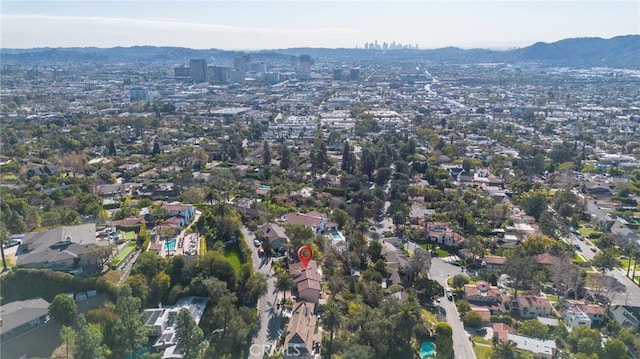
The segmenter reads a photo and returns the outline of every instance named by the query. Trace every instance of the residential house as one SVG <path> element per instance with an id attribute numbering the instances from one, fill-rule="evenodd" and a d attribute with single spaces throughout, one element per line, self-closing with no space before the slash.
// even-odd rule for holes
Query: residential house
<path id="1" fill-rule="evenodd" d="M 300 261 L 289 265 L 289 272 L 296 287 L 297 291 L 298 299 L 318 304 L 321 292 L 321 288 L 322 276 L 318 270 L 318 266 L 316 260 L 310 260 L 306 268 L 304 266 Z"/>
<path id="2" fill-rule="evenodd" d="M 466 239 L 461 235 L 451 229 L 449 223 L 435 222 L 429 222 L 426 227 L 427 235 L 428 239 L 434 241 L 439 244 L 450 247 L 462 248 Z"/>
<path id="3" fill-rule="evenodd" d="M 482 266 L 486 266 L 487 269 L 497 269 L 502 268 L 502 266 L 506 263 L 507 259 L 507 258 L 502 256 L 498 256 L 488 255 L 483 258 Z"/>
<path id="4" fill-rule="evenodd" d="M 289 213 L 285 215 L 284 219 L 287 224 L 296 224 L 304 226 L 311 228 L 315 236 L 316 235 L 321 233 L 324 231 L 326 224 L 326 216 L 320 212 L 314 211 L 306 213 Z"/>
<path id="5" fill-rule="evenodd" d="M 492 323 L 493 335 L 493 337 L 499 339 L 497 340 L 507 341 L 508 339 L 508 335 L 511 334 L 517 334 L 517 330 L 507 324 L 501 323 Z"/>
<path id="6" fill-rule="evenodd" d="M 466 284 L 464 287 L 464 296 L 467 301 L 474 304 L 488 304 L 490 305 L 499 303 L 501 300 L 501 295 L 499 287 L 492 286 L 488 281 L 481 280 L 473 284 Z"/>
<path id="7" fill-rule="evenodd" d="M 560 258 L 549 253 L 542 253 L 537 255 L 536 255 L 535 259 L 538 264 L 544 266 L 551 266 L 561 262 Z"/>
<path id="8" fill-rule="evenodd" d="M 565 323 L 570 327 L 574 329 L 580 325 L 584 325 L 591 328 L 593 324 L 591 317 L 584 311 L 586 303 L 583 301 L 567 300 L 565 306 L 562 310 Z"/>
<path id="9" fill-rule="evenodd" d="M 101 269 L 102 264 L 98 259 L 98 255 L 101 251 L 101 247 L 107 244 L 108 240 L 98 240 L 96 236 L 96 229 L 95 222 L 76 226 L 65 226 L 42 232 L 33 232 L 25 234 L 25 238 L 19 248 L 16 265 L 17 267 L 47 269 L 70 272 L 78 274 L 86 271 L 91 272 Z"/>
<path id="10" fill-rule="evenodd" d="M 291 317 L 288 324 L 287 333 L 283 346 L 284 350 L 284 359 L 310 359 L 314 357 L 314 352 L 321 340 L 319 335 L 316 334 L 316 328 L 317 318 L 314 312 L 315 304 L 304 301 L 300 301 L 294 305 Z"/>
<path id="11" fill-rule="evenodd" d="M 597 304 L 583 300 L 567 300 L 566 308 L 571 307 L 571 310 L 575 311 L 579 311 L 585 314 L 589 318 L 591 322 L 591 326 L 599 326 L 603 322 L 603 318 L 605 313 L 602 307 Z"/>
<path id="12" fill-rule="evenodd" d="M 45 324 L 49 320 L 48 311 L 49 303 L 41 298 L 11 302 L 0 306 L 0 343 L 5 343 L 14 338 L 41 325 Z"/>
<path id="13" fill-rule="evenodd" d="M 283 228 L 276 224 L 272 223 L 266 223 L 263 225 L 258 227 L 258 231 L 268 240 L 270 245 L 275 251 L 280 252 L 285 251 L 285 246 L 289 241 L 289 239 L 285 232 L 284 228 Z"/>
<path id="14" fill-rule="evenodd" d="M 389 270 L 386 280 L 386 285 L 388 286 L 394 284 L 403 284 L 399 273 L 400 268 L 407 266 L 409 259 L 408 255 L 401 249 L 401 243 L 399 239 L 395 237 L 391 237 L 382 239 L 382 247 L 381 254 L 385 259 L 385 263 Z"/>
<path id="15" fill-rule="evenodd" d="M 619 305 L 614 306 L 610 307 L 609 312 L 609 316 L 619 324 L 623 327 L 630 328 L 636 331 L 640 328 L 640 322 L 636 316 L 625 308 L 626 307 Z"/>
<path id="16" fill-rule="evenodd" d="M 176 320 L 178 313 L 181 309 L 186 308 L 191 314 L 197 325 L 202 318 L 207 305 L 207 297 L 200 297 L 193 296 L 178 299 L 175 305 L 169 306 L 161 306 L 157 308 L 150 308 L 143 311 L 145 326 L 151 328 L 151 336 L 155 339 L 152 347 L 155 352 L 163 351 L 162 359 L 175 359 L 182 358 L 182 353 L 180 353 L 178 345 L 178 339 L 176 335 Z"/>
<path id="17" fill-rule="evenodd" d="M 195 210 L 193 205 L 188 204 L 184 204 L 177 202 L 162 202 L 162 208 L 167 210 L 170 216 L 174 216 L 182 218 L 180 222 L 180 226 L 183 227 L 187 225 L 192 221 L 195 216 Z"/>
<path id="18" fill-rule="evenodd" d="M 529 319 L 539 317 L 547 317 L 551 315 L 552 307 L 549 300 L 545 297 L 528 293 L 519 295 L 516 299 L 518 303 L 519 314 L 521 318 L 525 319 Z"/>
<path id="19" fill-rule="evenodd" d="M 533 354 L 534 359 L 552 359 L 557 351 L 555 340 L 547 340 L 524 336 L 516 334 L 508 334 L 508 339 L 516 344 L 517 349 L 529 352 Z"/>
<path id="20" fill-rule="evenodd" d="M 611 225 L 610 230 L 616 240 L 622 245 L 628 245 L 640 241 L 640 236 L 634 230 L 629 227 L 624 219 L 619 218 Z"/>

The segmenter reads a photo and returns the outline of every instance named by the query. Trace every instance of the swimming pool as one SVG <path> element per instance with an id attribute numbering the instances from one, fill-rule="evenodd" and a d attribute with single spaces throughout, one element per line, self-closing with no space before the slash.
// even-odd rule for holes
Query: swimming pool
<path id="1" fill-rule="evenodd" d="M 427 341 L 421 343 L 421 347 L 420 358 L 423 359 L 430 358 L 435 352 L 435 345 L 433 342 Z"/>
<path id="2" fill-rule="evenodd" d="M 164 244 L 163 245 L 163 250 L 175 250 L 176 246 L 176 239 L 173 239 L 169 240 L 165 240 Z"/>
<path id="3" fill-rule="evenodd" d="M 331 238 L 335 241 L 337 241 L 344 240 L 344 239 L 341 233 L 337 230 L 331 230 L 330 232 Z"/>

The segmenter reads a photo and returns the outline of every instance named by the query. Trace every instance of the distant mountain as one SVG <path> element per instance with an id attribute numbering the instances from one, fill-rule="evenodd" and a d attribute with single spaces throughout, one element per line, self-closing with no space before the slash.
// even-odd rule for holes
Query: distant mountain
<path id="1" fill-rule="evenodd" d="M 425 50 L 406 49 L 390 51 L 340 48 L 336 49 L 320 48 L 297 48 L 255 51 L 250 51 L 253 60 L 259 61 L 272 60 L 286 60 L 288 56 L 307 54 L 315 58 L 327 57 L 341 59 L 414 61 L 418 59 L 427 61 L 455 63 L 494 62 L 517 63 L 522 62 L 531 62 L 554 66 L 587 67 L 606 67 L 640 69 L 640 35 L 626 35 L 609 39 L 595 38 L 581 38 L 567 39 L 552 43 L 539 42 L 527 47 L 505 51 L 500 51 L 481 49 L 472 49 L 466 50 L 454 47 Z M 3 63 L 22 62 L 85 62 L 106 63 L 129 62 L 168 62 L 187 64 L 190 58 L 204 58 L 210 60 L 229 62 L 236 56 L 245 53 L 241 51 L 229 51 L 214 49 L 200 50 L 178 47 L 136 46 L 132 47 L 98 48 L 46 48 L 24 49 L 0 49 L 0 57 Z"/>
<path id="2" fill-rule="evenodd" d="M 525 48 L 510 51 L 516 61 L 527 61 L 570 66 L 587 67 L 618 67 L 640 69 L 640 35 L 628 35 L 615 37 L 610 39 L 594 38 L 577 38 L 561 40 L 553 43 L 547 43 L 539 42 Z"/>

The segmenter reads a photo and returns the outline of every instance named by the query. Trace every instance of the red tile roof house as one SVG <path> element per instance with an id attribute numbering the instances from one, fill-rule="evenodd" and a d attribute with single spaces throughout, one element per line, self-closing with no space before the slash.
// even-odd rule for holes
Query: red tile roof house
<path id="1" fill-rule="evenodd" d="M 464 293 L 465 299 L 471 303 L 482 304 L 496 304 L 501 302 L 500 290 L 498 287 L 492 286 L 486 281 L 482 280 L 472 284 L 466 284 L 464 287 Z"/>
<path id="2" fill-rule="evenodd" d="M 507 341 L 508 339 L 508 335 L 511 334 L 517 334 L 517 330 L 510 326 L 506 324 L 502 323 L 493 323 L 492 328 L 493 326 L 493 334 L 494 338 L 496 338 L 500 340 Z"/>
<path id="3" fill-rule="evenodd" d="M 297 262 L 289 265 L 289 272 L 297 289 L 298 295 L 298 299 L 318 304 L 321 292 L 321 288 L 322 276 L 318 270 L 318 266 L 316 260 L 310 260 L 307 267 L 306 270 L 301 262 Z"/>
<path id="4" fill-rule="evenodd" d="M 458 248 L 463 248 L 465 240 L 463 236 L 453 231 L 450 227 L 450 223 L 434 222 L 428 222 L 426 228 L 428 239 L 432 240 L 441 245 Z"/>
<path id="5" fill-rule="evenodd" d="M 296 224 L 305 226 L 311 228 L 314 234 L 319 234 L 323 232 L 327 223 L 325 214 L 316 211 L 312 211 L 307 213 L 289 213 L 285 215 L 285 222 L 289 224 Z"/>
<path id="6" fill-rule="evenodd" d="M 517 303 L 518 301 L 519 314 L 521 318 L 527 319 L 539 317 L 549 317 L 551 314 L 552 308 L 551 304 L 547 298 L 540 296 L 527 293 L 528 294 L 520 294 L 516 299 Z"/>
<path id="7" fill-rule="evenodd" d="M 507 259 L 506 257 L 500 256 L 485 256 L 483 260 L 483 264 L 489 269 L 496 269 L 500 268 L 506 263 Z"/>

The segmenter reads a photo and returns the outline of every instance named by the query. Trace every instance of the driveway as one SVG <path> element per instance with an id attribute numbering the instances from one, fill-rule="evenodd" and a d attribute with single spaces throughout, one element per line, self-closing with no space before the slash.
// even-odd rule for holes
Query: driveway
<path id="1" fill-rule="evenodd" d="M 461 322 L 454 302 L 448 300 L 445 296 L 439 304 L 440 311 L 444 310 L 446 313 L 446 321 L 452 326 L 453 334 L 453 345 L 456 359 L 475 359 L 476 357 L 472 347 L 471 341 Z M 460 268 L 443 261 L 438 258 L 432 258 L 432 264 L 429 273 L 430 278 L 439 282 L 443 287 L 447 288 L 446 280 L 447 278 L 460 272 Z"/>
<path id="2" fill-rule="evenodd" d="M 272 269 L 271 261 L 266 257 L 260 257 L 254 243 L 255 236 L 247 228 L 243 226 L 242 233 L 247 246 L 251 249 L 251 255 L 254 271 L 262 273 L 267 276 L 267 283 L 268 289 L 266 294 L 258 300 L 257 307 L 258 311 L 259 327 L 258 331 L 252 340 L 252 344 L 249 351 L 248 359 L 262 359 L 265 352 L 272 351 L 279 337 L 279 331 L 281 327 L 282 315 L 276 304 L 279 293 L 275 291 L 275 276 Z"/>

